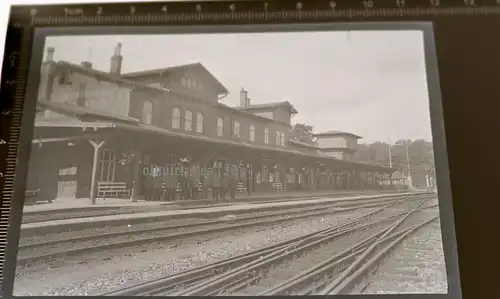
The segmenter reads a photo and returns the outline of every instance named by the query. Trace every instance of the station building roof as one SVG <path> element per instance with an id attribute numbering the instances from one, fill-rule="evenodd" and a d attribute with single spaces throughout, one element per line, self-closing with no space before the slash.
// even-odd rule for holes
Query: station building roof
<path id="1" fill-rule="evenodd" d="M 352 133 L 334 130 L 329 131 L 313 134 L 314 137 L 324 137 L 343 136 L 348 136 L 353 137 L 358 139 L 362 138 L 362 137 Z"/>
<path id="2" fill-rule="evenodd" d="M 319 153 L 321 151 L 304 151 L 297 148 L 277 148 L 268 146 L 258 145 L 239 140 L 240 141 L 214 139 L 207 136 L 194 135 L 173 131 L 155 126 L 142 124 L 139 122 L 131 122 L 120 119 L 113 119 L 113 116 L 107 115 L 99 115 L 93 114 L 94 117 L 100 119 L 100 121 L 85 121 L 75 122 L 51 121 L 47 120 L 35 122 L 35 127 L 82 127 L 80 128 L 90 127 L 102 129 L 122 129 L 130 131 L 159 134 L 163 136 L 178 137 L 178 138 L 222 144 L 269 152 L 281 153 L 295 156 L 299 156 L 313 158 L 326 163 L 330 163 L 336 166 L 357 167 L 373 171 L 390 172 L 394 170 L 387 167 L 358 162 L 347 161 L 328 156 L 324 156 Z M 47 109 L 79 119 L 83 116 L 91 114 L 91 112 L 85 113 L 81 111 L 88 108 L 79 107 L 76 114 L 73 107 L 64 112 L 64 106 L 71 106 L 66 104 L 62 104 L 57 106 L 50 106 L 45 103 L 41 103 Z"/>

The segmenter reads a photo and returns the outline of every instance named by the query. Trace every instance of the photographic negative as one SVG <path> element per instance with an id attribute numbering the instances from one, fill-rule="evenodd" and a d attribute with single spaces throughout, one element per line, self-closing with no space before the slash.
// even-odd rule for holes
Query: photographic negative
<path id="1" fill-rule="evenodd" d="M 306 27 L 301 31 L 279 27 L 267 32 L 234 29 L 229 31 L 120 35 L 52 35 L 45 38 L 43 61 L 39 69 L 40 78 L 15 283 L 15 295 L 287 295 L 447 293 L 447 278 L 440 229 L 438 187 L 431 121 L 432 94 L 430 97 L 423 29 L 393 30 L 332 26 L 317 31 Z"/>

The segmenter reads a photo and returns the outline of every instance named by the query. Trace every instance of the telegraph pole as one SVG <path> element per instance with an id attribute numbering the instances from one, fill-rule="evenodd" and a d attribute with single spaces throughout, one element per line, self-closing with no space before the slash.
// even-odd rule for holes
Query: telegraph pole
<path id="1" fill-rule="evenodd" d="M 389 161 L 389 167 L 392 168 L 392 159 L 391 144 L 390 137 L 388 137 L 388 145 Z"/>
<path id="2" fill-rule="evenodd" d="M 410 168 L 409 152 L 408 147 L 408 141 L 406 138 L 405 146 L 406 150 L 407 164 L 407 174 L 409 186 L 410 187 L 412 186 L 412 182 Z"/>
<path id="3" fill-rule="evenodd" d="M 405 144 L 406 150 L 407 164 L 407 168 L 408 176 L 412 175 L 410 173 L 410 164 L 409 155 L 408 144 L 408 140 L 406 140 Z"/>

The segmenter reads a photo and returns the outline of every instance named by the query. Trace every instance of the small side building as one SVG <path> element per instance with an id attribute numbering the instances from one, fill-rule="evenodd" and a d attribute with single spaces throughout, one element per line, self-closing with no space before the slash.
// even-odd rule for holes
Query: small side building
<path id="1" fill-rule="evenodd" d="M 319 133 L 312 135 L 317 138 L 317 142 L 318 146 L 325 155 L 329 156 L 334 157 L 341 160 L 351 161 L 355 152 L 357 147 L 358 141 L 361 137 L 352 133 L 345 132 L 339 131 L 329 131 L 327 132 Z"/>

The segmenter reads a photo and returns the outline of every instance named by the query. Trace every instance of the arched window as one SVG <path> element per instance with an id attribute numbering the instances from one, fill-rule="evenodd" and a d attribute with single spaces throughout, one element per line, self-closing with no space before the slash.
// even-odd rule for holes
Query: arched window
<path id="1" fill-rule="evenodd" d="M 177 129 L 181 128 L 180 127 L 181 117 L 181 113 L 180 108 L 176 107 L 174 107 L 172 111 L 172 128 Z"/>
<path id="2" fill-rule="evenodd" d="M 239 121 L 235 121 L 234 123 L 233 132 L 233 137 L 238 138 L 240 137 L 240 123 Z"/>
<path id="3" fill-rule="evenodd" d="M 142 122 L 145 124 L 151 124 L 152 122 L 153 105 L 151 101 L 144 101 L 143 103 L 142 118 Z"/>
<path id="4" fill-rule="evenodd" d="M 192 111 L 188 110 L 185 111 L 184 129 L 187 131 L 192 131 L 192 127 L 193 115 Z"/>
<path id="5" fill-rule="evenodd" d="M 280 136 L 281 140 L 280 140 L 281 142 L 281 146 L 284 147 L 285 145 L 285 136 L 284 132 L 281 132 L 281 138 Z"/>
<path id="6" fill-rule="evenodd" d="M 222 137 L 224 133 L 224 122 L 222 118 L 220 116 L 217 121 L 217 135 L 220 137 Z"/>
<path id="7" fill-rule="evenodd" d="M 196 132 L 199 133 L 203 133 L 203 128 L 204 118 L 203 120 L 204 115 L 202 113 L 198 112 L 197 114 L 196 125 Z"/>
<path id="8" fill-rule="evenodd" d="M 265 144 L 269 144 L 269 129 L 267 128 L 265 128 L 264 133 L 264 142 Z"/>
<path id="9" fill-rule="evenodd" d="M 255 127 L 254 125 L 250 125 L 250 141 L 254 142 L 255 140 Z"/>

